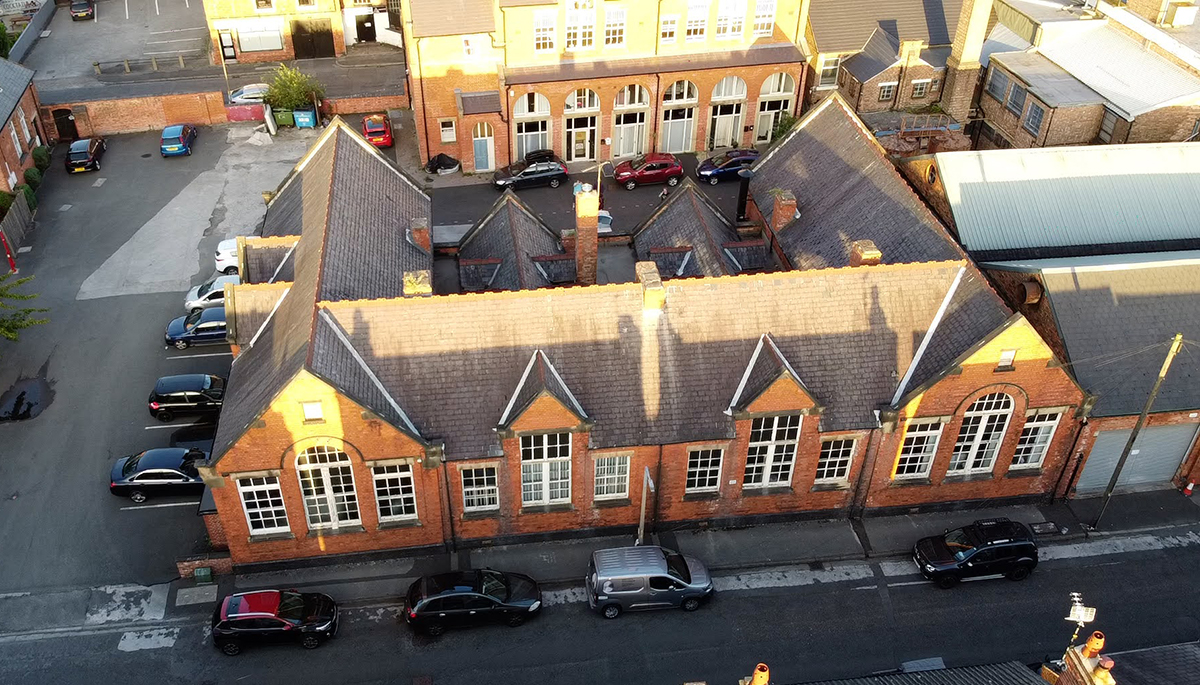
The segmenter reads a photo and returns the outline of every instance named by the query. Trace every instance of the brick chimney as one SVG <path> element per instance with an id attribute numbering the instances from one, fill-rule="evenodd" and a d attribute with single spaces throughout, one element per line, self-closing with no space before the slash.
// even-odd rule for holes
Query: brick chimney
<path id="1" fill-rule="evenodd" d="M 642 284 L 643 296 L 643 310 L 649 312 L 662 310 L 665 306 L 666 292 L 655 263 L 650 261 L 636 262 L 635 271 L 638 281 Z"/>
<path id="2" fill-rule="evenodd" d="M 986 38 L 994 0 L 964 0 L 961 8 L 950 55 L 947 61 L 945 81 L 941 98 L 941 107 L 958 122 L 966 124 L 981 69 L 980 61 L 983 44 Z"/>
<path id="3" fill-rule="evenodd" d="M 411 242 L 432 255 L 432 245 L 430 223 L 428 218 L 419 217 L 412 219 L 409 230 L 409 238 Z"/>
<path id="4" fill-rule="evenodd" d="M 797 200 L 791 191 L 778 189 L 770 191 L 773 198 L 773 206 L 770 227 L 772 234 L 777 235 L 792 221 L 797 217 Z"/>
<path id="5" fill-rule="evenodd" d="M 415 297 L 430 296 L 433 294 L 432 285 L 432 274 L 430 270 L 404 271 L 403 278 L 403 297 Z"/>
<path id="6" fill-rule="evenodd" d="M 579 193 L 575 197 L 575 212 L 576 236 L 575 241 L 576 283 L 580 285 L 592 285 L 596 283 L 598 263 L 598 228 L 599 190 L 591 189 Z"/>
<path id="7" fill-rule="evenodd" d="M 851 245 L 851 251 L 849 260 L 852 267 L 865 266 L 872 266 L 881 264 L 882 254 L 873 241 L 869 240 L 856 240 Z"/>

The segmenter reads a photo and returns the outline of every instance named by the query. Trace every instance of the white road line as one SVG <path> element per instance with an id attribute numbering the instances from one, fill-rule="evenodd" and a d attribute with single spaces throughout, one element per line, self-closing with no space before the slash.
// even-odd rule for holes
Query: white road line
<path id="1" fill-rule="evenodd" d="M 197 506 L 200 501 L 190 501 L 186 502 L 163 503 L 148 505 L 143 505 L 124 507 L 119 508 L 122 511 L 127 511 L 145 509 L 161 508 L 185 506 Z"/>
<path id="2" fill-rule="evenodd" d="M 102 177 L 96 179 L 92 185 L 94 187 L 101 187 L 106 181 L 106 177 Z"/>
<path id="3" fill-rule="evenodd" d="M 207 27 L 192 27 L 188 28 L 165 30 L 149 32 L 149 35 L 156 35 L 170 33 L 174 33 L 188 31 L 207 30 Z"/>
<path id="4" fill-rule="evenodd" d="M 161 628 L 155 629 L 124 632 L 118 645 L 118 650 L 126 652 L 173 647 L 178 638 L 179 628 Z"/>
<path id="5" fill-rule="evenodd" d="M 183 53 L 198 53 L 203 52 L 199 49 L 182 49 L 180 50 L 156 51 L 144 51 L 143 55 L 171 55 Z"/>
<path id="6" fill-rule="evenodd" d="M 158 0 L 155 0 L 154 5 L 155 5 L 156 15 L 160 15 L 159 5 Z"/>
<path id="7" fill-rule="evenodd" d="M 158 44 L 162 43 L 183 42 L 192 42 L 200 39 L 198 36 L 193 38 L 175 39 L 162 40 L 156 41 L 147 41 L 146 44 Z"/>
<path id="8" fill-rule="evenodd" d="M 0 593 L 0 599 L 13 598 L 25 597 L 30 595 L 30 592 L 10 592 L 8 593 Z"/>
<path id="9" fill-rule="evenodd" d="M 197 423 L 183 424 L 172 424 L 167 423 L 151 426 L 146 426 L 143 430 L 167 429 L 174 428 L 182 428 L 195 426 L 208 425 L 208 424 Z"/>
<path id="10" fill-rule="evenodd" d="M 212 353 L 192 355 L 183 355 L 171 356 L 165 357 L 169 360 L 183 360 L 210 357 L 227 356 L 231 356 L 233 352 L 226 352 L 222 353 Z"/>
<path id="11" fill-rule="evenodd" d="M 128 0 L 124 0 L 125 12 L 125 16 L 128 21 L 129 18 L 129 13 Z"/>

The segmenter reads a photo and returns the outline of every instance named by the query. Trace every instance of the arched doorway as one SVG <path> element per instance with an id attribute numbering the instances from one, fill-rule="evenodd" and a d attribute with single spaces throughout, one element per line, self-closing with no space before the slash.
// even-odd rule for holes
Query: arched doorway
<path id="1" fill-rule="evenodd" d="M 742 108 L 746 95 L 746 83 L 740 77 L 731 75 L 723 78 L 714 88 L 713 92 L 707 144 L 708 149 L 727 147 L 738 147 L 742 138 Z"/>
<path id="2" fill-rule="evenodd" d="M 72 141 L 79 138 L 75 122 L 75 118 L 72 110 L 66 108 L 54 109 L 52 113 L 59 141 Z"/>
<path id="3" fill-rule="evenodd" d="M 616 158 L 629 157 L 644 153 L 647 129 L 646 124 L 647 114 L 650 104 L 648 91 L 640 85 L 632 84 L 620 89 L 614 102 L 612 156 Z"/>
<path id="4" fill-rule="evenodd" d="M 760 90 L 755 140 L 760 143 L 769 142 L 773 139 L 774 128 L 785 115 L 789 115 L 791 111 L 792 96 L 795 89 L 795 82 L 789 74 L 781 72 L 770 75 L 764 82 Z"/>
<path id="5" fill-rule="evenodd" d="M 600 109 L 599 97 L 593 90 L 586 88 L 576 90 L 567 97 L 564 108 L 566 140 L 565 142 L 566 162 L 594 160 L 596 156 L 597 120 Z"/>
<path id="6" fill-rule="evenodd" d="M 485 172 L 494 170 L 494 132 L 492 126 L 487 122 L 478 122 L 473 129 L 473 140 L 474 168 L 476 172 Z"/>
<path id="7" fill-rule="evenodd" d="M 659 145 L 660 151 L 673 153 L 682 152 L 689 152 L 694 149 L 695 111 L 698 100 L 698 90 L 693 82 L 685 80 L 675 82 L 662 93 L 663 112 Z"/>

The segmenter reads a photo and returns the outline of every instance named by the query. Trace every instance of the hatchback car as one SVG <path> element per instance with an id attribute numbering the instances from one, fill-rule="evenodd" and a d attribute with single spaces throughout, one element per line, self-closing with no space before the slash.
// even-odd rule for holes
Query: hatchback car
<path id="1" fill-rule="evenodd" d="M 115 495 L 128 497 L 135 503 L 145 502 L 150 496 L 175 495 L 200 495 L 205 486 L 196 466 L 207 458 L 207 452 L 177 448 L 156 448 L 118 459 L 112 467 L 110 477 L 110 492 Z"/>
<path id="2" fill-rule="evenodd" d="M 1024 524 L 1004 518 L 977 520 L 969 525 L 917 541 L 912 556 L 922 575 L 944 589 L 952 587 L 962 580 L 990 576 L 1003 576 L 1018 582 L 1028 577 L 1038 562 L 1038 548 L 1033 534 Z"/>
<path id="3" fill-rule="evenodd" d="M 215 254 L 215 267 L 216 271 L 229 275 L 238 273 L 237 239 L 233 238 L 220 241 Z"/>
<path id="4" fill-rule="evenodd" d="M 198 130 L 191 124 L 169 126 L 164 129 L 160 141 L 160 152 L 163 157 L 186 155 L 191 155 L 193 144 L 198 135 Z"/>
<path id="5" fill-rule="evenodd" d="M 293 590 L 264 590 L 230 595 L 225 598 L 214 611 L 211 623 L 213 642 L 224 654 L 232 656 L 239 654 L 244 646 L 289 643 L 298 643 L 306 649 L 314 649 L 337 634 L 339 624 L 339 610 L 333 598 L 321 593 L 303 593 Z"/>
<path id="6" fill-rule="evenodd" d="M 194 345 L 219 344 L 227 344 L 225 310 L 223 306 L 215 306 L 210 308 L 198 310 L 184 316 L 178 317 L 170 322 L 165 330 L 164 341 L 166 346 L 173 346 L 178 349 L 182 350 Z"/>
<path id="7" fill-rule="evenodd" d="M 65 168 L 68 174 L 78 173 L 90 170 L 101 170 L 101 159 L 107 148 L 105 140 L 100 137 L 94 137 L 77 140 L 71 143 L 65 161 Z"/>
<path id="8" fill-rule="evenodd" d="M 590 607 L 609 619 L 616 619 L 623 611 L 679 607 L 692 612 L 713 595 L 714 587 L 709 573 L 702 561 L 659 546 L 636 546 L 599 550 L 593 553 L 585 580 L 585 588 Z"/>
<path id="9" fill-rule="evenodd" d="M 447 628 L 466 627 L 491 623 L 502 623 L 515 627 L 539 612 L 541 607 L 541 593 L 537 582 L 529 576 L 486 569 L 442 574 L 420 578 L 410 585 L 405 599 L 404 616 L 409 626 L 433 636 L 441 635 Z"/>
<path id="10" fill-rule="evenodd" d="M 212 415 L 219 412 L 222 404 L 226 379 L 220 376 L 201 374 L 185 374 L 159 378 L 148 399 L 148 407 L 150 415 L 161 421 L 168 422 L 181 415 Z"/>
<path id="11" fill-rule="evenodd" d="M 70 12 L 72 21 L 86 20 L 94 18 L 94 4 L 93 0 L 73 0 L 70 5 Z"/>
<path id="12" fill-rule="evenodd" d="M 393 146 L 394 142 L 391 125 L 389 120 L 386 116 L 377 114 L 367 116 L 363 118 L 362 125 L 363 133 L 367 140 L 377 147 L 382 148 L 389 148 Z"/>
<path id="13" fill-rule="evenodd" d="M 502 191 L 507 188 L 517 189 L 538 186 L 548 186 L 555 189 L 568 180 L 568 171 L 564 162 L 555 157 L 547 161 L 530 162 L 518 162 L 500 169 L 495 172 L 493 179 L 493 184 L 496 189 Z"/>
<path id="14" fill-rule="evenodd" d="M 264 83 L 255 83 L 243 86 L 234 90 L 229 93 L 229 100 L 230 104 L 239 105 L 247 105 L 262 104 L 269 89 L 269 85 Z"/>
<path id="15" fill-rule="evenodd" d="M 184 310 L 190 313 L 217 306 L 224 306 L 224 285 L 240 285 L 240 277 L 236 274 L 219 276 L 189 290 L 184 301 Z"/>
<path id="16" fill-rule="evenodd" d="M 715 185 L 724 180 L 736 179 L 738 172 L 754 163 L 761 154 L 755 149 L 735 149 L 721 153 L 703 161 L 697 166 L 697 176 L 699 180 Z"/>
<path id="17" fill-rule="evenodd" d="M 684 171 L 679 161 L 674 155 L 667 153 L 649 153 L 618 164 L 614 170 L 614 178 L 618 184 L 624 186 L 627 190 L 631 190 L 640 185 L 664 183 L 672 187 L 678 184 L 682 179 Z"/>

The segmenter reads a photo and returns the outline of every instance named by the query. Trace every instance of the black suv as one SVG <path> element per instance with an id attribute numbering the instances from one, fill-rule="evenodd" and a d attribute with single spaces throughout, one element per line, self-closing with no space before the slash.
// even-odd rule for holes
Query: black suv
<path id="1" fill-rule="evenodd" d="M 529 576 L 486 569 L 427 576 L 419 579 L 409 587 L 404 608 L 405 621 L 415 630 L 421 630 L 432 636 L 442 635 L 444 629 L 502 622 L 513 627 L 521 625 L 528 618 L 537 614 L 541 607 L 541 593 L 537 582 Z"/>
<path id="2" fill-rule="evenodd" d="M 339 613 L 335 601 L 327 595 L 319 593 L 303 593 L 293 590 L 263 590 L 234 594 L 226 597 L 214 611 L 211 624 L 214 644 L 227 655 L 237 655 L 245 644 L 300 643 L 305 649 L 314 649 L 337 634 L 339 623 Z"/>
<path id="3" fill-rule="evenodd" d="M 217 413 L 221 408 L 226 380 L 220 376 L 201 374 L 188 374 L 163 377 L 158 380 L 148 399 L 148 408 L 151 415 L 163 422 L 170 422 L 178 415 L 209 415 Z"/>
<path id="4" fill-rule="evenodd" d="M 924 538 L 915 545 L 913 557 L 922 575 L 944 589 L 952 587 L 963 579 L 987 576 L 1004 576 L 1016 582 L 1025 579 L 1038 564 L 1038 548 L 1033 534 L 1024 524 L 1004 518 L 982 519 L 964 527 L 948 531 L 942 535 Z"/>

